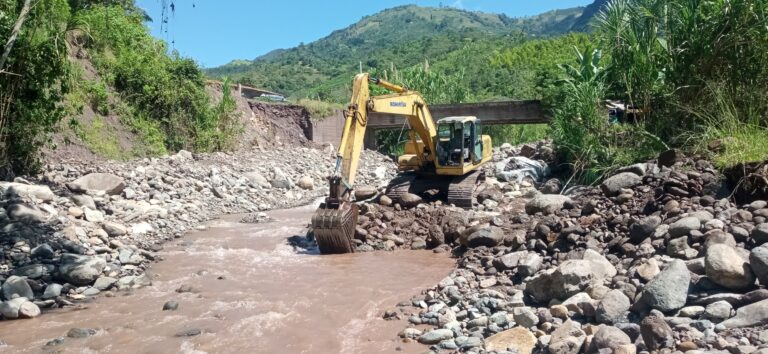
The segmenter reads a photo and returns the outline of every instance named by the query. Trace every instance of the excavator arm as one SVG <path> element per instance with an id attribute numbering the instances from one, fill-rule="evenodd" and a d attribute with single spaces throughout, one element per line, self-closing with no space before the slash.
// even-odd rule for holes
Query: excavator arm
<path id="1" fill-rule="evenodd" d="M 357 217 L 357 207 L 350 199 L 356 177 L 361 152 L 364 146 L 363 142 L 368 123 L 369 113 L 374 112 L 386 113 L 406 116 L 411 128 L 411 140 L 415 144 L 418 137 L 424 146 L 424 151 L 416 157 L 422 165 L 435 161 L 434 142 L 436 135 L 436 129 L 428 108 L 420 94 L 397 85 L 382 80 L 370 78 L 369 74 L 364 73 L 354 76 L 351 101 L 345 113 L 345 123 L 333 173 L 329 178 L 329 196 L 317 210 L 312 219 L 313 228 L 321 253 L 348 253 L 354 250 L 352 239 L 354 235 Z M 392 94 L 370 97 L 369 82 L 371 82 L 393 92 Z"/>

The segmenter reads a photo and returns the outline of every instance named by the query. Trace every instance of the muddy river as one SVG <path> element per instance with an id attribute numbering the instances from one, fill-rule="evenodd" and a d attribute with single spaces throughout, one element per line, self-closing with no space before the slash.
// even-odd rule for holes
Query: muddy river
<path id="1" fill-rule="evenodd" d="M 152 267 L 153 286 L 110 297 L 102 296 L 78 309 L 58 310 L 30 320 L 0 322 L 0 337 L 8 344 L 0 348 L 0 352 L 123 353 L 420 353 L 427 348 L 417 344 L 403 344 L 396 335 L 406 325 L 405 321 L 384 321 L 381 317 L 383 311 L 435 284 L 449 273 L 455 262 L 447 256 L 425 251 L 382 252 L 328 256 L 297 252 L 285 242 L 287 237 L 303 234 L 315 206 L 308 206 L 269 213 L 276 221 L 259 224 L 240 224 L 235 217 L 209 223 L 207 230 L 194 232 L 168 245 L 161 255 L 166 259 Z M 67 338 L 57 346 L 44 346 L 51 340 L 63 336 L 73 327 L 96 329 L 96 334 L 86 338 Z M 168 300 L 178 301 L 177 311 L 161 311 Z M 183 286 L 193 291 L 183 293 L 175 292 Z M 199 335 L 177 336 L 186 332 Z"/>

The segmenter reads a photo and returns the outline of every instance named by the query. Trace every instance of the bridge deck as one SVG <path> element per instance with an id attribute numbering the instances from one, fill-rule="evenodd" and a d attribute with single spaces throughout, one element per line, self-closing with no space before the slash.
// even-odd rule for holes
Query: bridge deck
<path id="1" fill-rule="evenodd" d="M 485 125 L 510 124 L 541 124 L 548 123 L 550 119 L 545 113 L 540 101 L 536 100 L 527 100 L 523 101 L 511 101 L 497 102 L 430 105 L 429 110 L 435 120 L 452 116 L 475 116 Z M 368 129 L 399 128 L 404 125 L 406 119 L 402 116 L 378 113 L 370 113 Z"/>

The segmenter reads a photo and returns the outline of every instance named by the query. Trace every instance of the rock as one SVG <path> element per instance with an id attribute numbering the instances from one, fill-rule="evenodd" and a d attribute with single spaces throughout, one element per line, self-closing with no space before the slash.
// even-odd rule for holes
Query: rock
<path id="1" fill-rule="evenodd" d="M 537 194 L 536 196 L 525 204 L 525 209 L 526 213 L 532 215 L 537 213 L 552 214 L 562 209 L 567 204 L 572 204 L 572 200 L 568 197 L 563 195 Z"/>
<path id="2" fill-rule="evenodd" d="M 633 243 L 638 243 L 649 237 L 653 235 L 656 229 L 662 222 L 661 218 L 657 216 L 651 216 L 640 220 L 632 224 L 630 228 L 630 237 Z"/>
<path id="3" fill-rule="evenodd" d="M 251 171 L 253 172 L 249 172 L 242 174 L 249 182 L 253 186 L 257 186 L 263 188 L 271 188 L 271 184 L 263 175 L 256 171 Z"/>
<path id="4" fill-rule="evenodd" d="M 23 266 L 15 269 L 13 272 L 14 275 L 31 279 L 38 279 L 42 277 L 47 273 L 47 269 L 41 264 L 30 264 L 32 265 Z"/>
<path id="5" fill-rule="evenodd" d="M 683 317 L 693 318 L 697 318 L 705 312 L 705 307 L 701 306 L 687 306 L 679 310 L 678 316 Z"/>
<path id="6" fill-rule="evenodd" d="M 629 336 L 623 331 L 613 326 L 601 326 L 592 339 L 589 352 L 599 352 L 602 350 L 610 350 L 610 353 L 618 353 L 616 352 L 629 353 L 626 351 L 621 351 L 622 348 L 631 346 L 634 349 L 633 343 Z"/>
<path id="7" fill-rule="evenodd" d="M 154 231 L 154 229 L 151 224 L 150 224 L 146 222 L 139 222 L 141 223 L 133 224 L 131 227 L 131 234 L 134 235 L 140 235 L 149 233 L 153 231 Z"/>
<path id="8" fill-rule="evenodd" d="M 29 299 L 34 298 L 34 294 L 30 286 L 27 282 L 25 278 L 20 277 L 15 275 L 8 277 L 2 286 L 2 291 L 4 299 L 9 300 L 13 299 L 15 297 L 23 297 Z"/>
<path id="9" fill-rule="evenodd" d="M 540 192 L 544 194 L 556 194 L 560 193 L 562 186 L 562 184 L 560 180 L 556 178 L 552 178 L 545 182 L 539 189 Z"/>
<path id="10" fill-rule="evenodd" d="M 7 214 L 10 218 L 10 219 L 27 223 L 42 223 L 46 221 L 47 217 L 39 210 L 33 207 L 23 204 L 13 204 L 7 207 Z"/>
<path id="11" fill-rule="evenodd" d="M 494 259 L 494 265 L 498 270 L 517 269 L 517 273 L 523 276 L 529 276 L 535 274 L 540 269 L 542 262 L 541 256 L 535 253 L 524 251 L 517 252 L 513 252 Z"/>
<path id="12" fill-rule="evenodd" d="M 566 321 L 552 333 L 548 350 L 550 354 L 576 354 L 580 352 L 586 338 L 586 334 L 578 327 L 578 324 L 569 319 Z"/>
<path id="13" fill-rule="evenodd" d="M 661 318 L 653 315 L 652 315 L 648 315 L 640 322 L 640 332 L 646 347 L 651 351 L 667 348 L 674 348 L 675 341 L 674 340 L 674 333 L 668 324 Z"/>
<path id="14" fill-rule="evenodd" d="M 638 175 L 634 173 L 628 172 L 622 172 L 624 173 L 619 173 L 604 180 L 600 187 L 604 194 L 608 196 L 614 196 L 618 195 L 621 189 L 630 188 L 638 185 L 642 183 L 642 178 Z"/>
<path id="15" fill-rule="evenodd" d="M 93 198 L 87 195 L 79 195 L 75 194 L 77 195 L 72 195 L 70 198 L 77 206 L 85 208 L 89 208 L 95 210 L 97 209 L 96 205 Z"/>
<path id="16" fill-rule="evenodd" d="M 531 354 L 536 345 L 537 338 L 529 330 L 522 327 L 516 327 L 495 334 L 485 339 L 485 349 L 488 351 L 502 352 L 507 350 L 518 354 Z"/>
<path id="17" fill-rule="evenodd" d="M 8 199 L 20 198 L 33 199 L 37 199 L 46 202 L 54 200 L 55 196 L 54 194 L 48 186 L 40 185 L 34 185 L 19 183 L 7 183 L 5 184 L 0 184 L 0 190 L 5 189 L 4 196 Z"/>
<path id="18" fill-rule="evenodd" d="M 388 196 L 384 195 L 382 195 L 379 199 L 379 204 L 385 206 L 390 206 L 394 203 L 393 202 Z"/>
<path id="19" fill-rule="evenodd" d="M 670 167 L 674 165 L 678 161 L 682 158 L 682 154 L 676 149 L 670 149 L 672 150 L 667 150 L 661 153 L 658 158 L 658 167 Z"/>
<path id="20" fill-rule="evenodd" d="M 417 195 L 410 193 L 406 193 L 402 195 L 401 196 L 399 202 L 400 205 L 404 208 L 411 208 L 415 207 L 422 202 L 422 198 Z"/>
<path id="21" fill-rule="evenodd" d="M 733 308 L 731 304 L 727 301 L 721 300 L 712 303 L 706 306 L 703 318 L 708 319 L 714 322 L 714 323 L 718 323 L 731 317 L 731 312 Z"/>
<path id="22" fill-rule="evenodd" d="M 167 301 L 163 306 L 162 310 L 165 311 L 173 311 L 177 310 L 179 305 L 178 302 L 171 300 L 169 301 Z"/>
<path id="23" fill-rule="evenodd" d="M 751 267 L 755 274 L 759 280 L 760 284 L 764 286 L 768 286 L 768 245 L 762 245 L 762 246 L 754 248 L 751 253 L 749 258 Z"/>
<path id="24" fill-rule="evenodd" d="M 35 303 L 28 301 L 21 303 L 19 308 L 18 315 L 19 318 L 28 319 L 38 317 L 41 313 L 40 309 Z"/>
<path id="25" fill-rule="evenodd" d="M 81 193 L 95 193 L 102 192 L 109 195 L 120 195 L 126 186 L 123 179 L 115 175 L 107 173 L 92 173 L 79 178 L 72 182 L 67 183 L 67 187 L 74 192 Z"/>
<path id="26" fill-rule="evenodd" d="M 640 278 L 647 282 L 654 278 L 654 277 L 660 273 L 659 263 L 653 257 L 636 268 L 636 271 Z"/>
<path id="27" fill-rule="evenodd" d="M 127 234 L 128 230 L 125 226 L 114 222 L 104 222 L 102 225 L 102 229 L 111 237 L 117 237 L 122 236 Z"/>
<path id="28" fill-rule="evenodd" d="M 744 306 L 738 309 L 735 316 L 719 324 L 725 328 L 735 328 L 748 327 L 768 324 L 768 299 L 767 299 Z"/>
<path id="29" fill-rule="evenodd" d="M 312 178 L 308 176 L 303 176 L 297 181 L 296 185 L 300 188 L 306 190 L 313 190 L 314 188 L 314 182 Z"/>
<path id="30" fill-rule="evenodd" d="M 684 236 L 669 240 L 667 248 L 667 255 L 678 258 L 688 258 L 687 256 L 691 250 L 688 244 L 688 236 Z"/>
<path id="31" fill-rule="evenodd" d="M 675 238 L 689 235 L 690 232 L 694 230 L 699 230 L 701 226 L 701 222 L 698 218 L 694 217 L 685 217 L 671 224 L 668 231 L 671 237 Z"/>
<path id="32" fill-rule="evenodd" d="M 46 300 L 51 299 L 53 299 L 59 297 L 63 288 L 63 286 L 59 284 L 55 283 L 50 283 L 45 289 L 42 298 Z"/>
<path id="33" fill-rule="evenodd" d="M 359 186 L 355 188 L 354 195 L 355 193 L 355 199 L 359 201 L 364 200 L 366 200 L 374 197 L 378 192 L 378 191 L 375 187 L 371 186 L 367 186 L 363 185 L 364 186 Z"/>
<path id="34" fill-rule="evenodd" d="M 467 246 L 471 248 L 482 246 L 493 247 L 499 244 L 503 241 L 504 237 L 503 233 L 500 228 L 494 227 L 488 227 L 476 231 L 471 234 L 467 237 Z"/>
<path id="35" fill-rule="evenodd" d="M 197 336 L 202 334 L 202 330 L 201 330 L 197 328 L 192 328 L 194 329 L 189 329 L 180 331 L 175 334 L 176 337 L 192 337 Z"/>
<path id="36" fill-rule="evenodd" d="M 554 270 L 540 273 L 527 281 L 525 290 L 538 302 L 542 303 L 546 303 L 553 299 L 565 299 L 585 289 L 592 284 L 600 284 L 607 278 L 614 277 L 617 273 L 615 267 L 600 254 L 592 250 L 586 250 L 584 254 L 584 259 L 578 260 L 568 260 L 564 262 Z"/>
<path id="37" fill-rule="evenodd" d="M 706 250 L 705 259 L 705 268 L 707 277 L 717 284 L 727 288 L 736 290 L 746 288 L 752 286 L 755 281 L 755 277 L 749 265 L 739 254 L 733 247 L 725 244 L 713 244 Z"/>
<path id="38" fill-rule="evenodd" d="M 84 208 L 84 211 L 85 219 L 90 222 L 95 223 L 99 223 L 104 221 L 104 217 L 102 213 L 100 211 L 89 209 L 91 208 Z"/>
<path id="39" fill-rule="evenodd" d="M 294 186 L 293 182 L 290 180 L 280 168 L 275 166 L 273 168 L 273 172 L 274 176 L 270 182 L 271 185 L 276 188 L 289 189 L 293 188 Z"/>
<path id="40" fill-rule="evenodd" d="M 588 293 L 581 292 L 565 300 L 561 305 L 565 306 L 568 311 L 571 311 L 586 317 L 595 317 L 596 308 L 598 301 L 592 299 Z"/>
<path id="41" fill-rule="evenodd" d="M 686 304 L 691 278 L 690 273 L 685 263 L 681 260 L 672 260 L 664 270 L 648 282 L 642 292 L 640 299 L 648 306 L 663 312 L 673 311 L 682 308 Z"/>
<path id="42" fill-rule="evenodd" d="M 93 335 L 96 334 L 96 330 L 87 328 L 71 328 L 67 333 L 67 337 L 72 338 L 85 338 Z"/>
<path id="43" fill-rule="evenodd" d="M 28 298 L 22 297 L 18 297 L 4 302 L 0 303 L 0 314 L 6 319 L 16 319 L 20 317 L 21 308 L 24 304 L 29 302 Z"/>
<path id="44" fill-rule="evenodd" d="M 116 278 L 110 277 L 102 276 L 97 279 L 93 285 L 93 287 L 101 291 L 104 291 L 109 289 L 116 284 L 117 280 Z"/>
<path id="45" fill-rule="evenodd" d="M 436 344 L 444 340 L 451 339 L 454 337 L 453 331 L 449 329 L 435 329 L 425 333 L 418 338 L 418 342 L 424 344 Z"/>
<path id="46" fill-rule="evenodd" d="M 516 324 L 525 328 L 530 328 L 538 324 L 540 318 L 530 308 L 526 307 L 517 307 L 513 309 L 513 317 Z"/>
<path id="47" fill-rule="evenodd" d="M 601 299 L 595 311 L 596 320 L 600 323 L 612 324 L 622 322 L 626 322 L 627 312 L 631 306 L 629 298 L 620 290 L 612 290 L 607 293 L 603 299 Z"/>
<path id="48" fill-rule="evenodd" d="M 768 223 L 760 223 L 754 228 L 750 234 L 750 237 L 754 240 L 757 245 L 761 245 L 767 243 L 768 243 Z"/>
<path id="49" fill-rule="evenodd" d="M 99 257 L 91 256 L 84 256 L 73 254 L 64 254 L 61 258 L 61 262 L 59 268 L 60 275 L 63 280 L 78 286 L 89 285 L 93 283 L 102 273 L 106 265 L 105 260 Z"/>
<path id="50" fill-rule="evenodd" d="M 31 250 L 31 254 L 33 258 L 44 259 L 52 259 L 55 255 L 54 251 L 51 246 L 45 243 L 39 245 Z"/>

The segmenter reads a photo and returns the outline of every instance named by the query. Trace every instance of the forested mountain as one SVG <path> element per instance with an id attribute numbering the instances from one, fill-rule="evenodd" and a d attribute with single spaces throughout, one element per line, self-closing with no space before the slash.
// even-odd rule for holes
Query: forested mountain
<path id="1" fill-rule="evenodd" d="M 335 101 L 343 100 L 350 76 L 359 70 L 360 65 L 366 70 L 380 70 L 409 67 L 426 61 L 440 61 L 454 53 L 460 52 L 473 57 L 488 57 L 489 53 L 519 44 L 524 38 L 539 37 L 549 37 L 570 32 L 576 24 L 589 20 L 581 18 L 586 9 L 582 7 L 552 11 L 527 18 L 512 18 L 505 15 L 468 11 L 447 7 L 436 8 L 408 5 L 393 8 L 365 17 L 351 26 L 334 32 L 322 39 L 293 48 L 276 50 L 259 57 L 252 61 L 236 60 L 223 66 L 206 70 L 209 75 L 215 77 L 229 77 L 237 81 L 277 91 L 293 97 L 309 97 Z"/>

